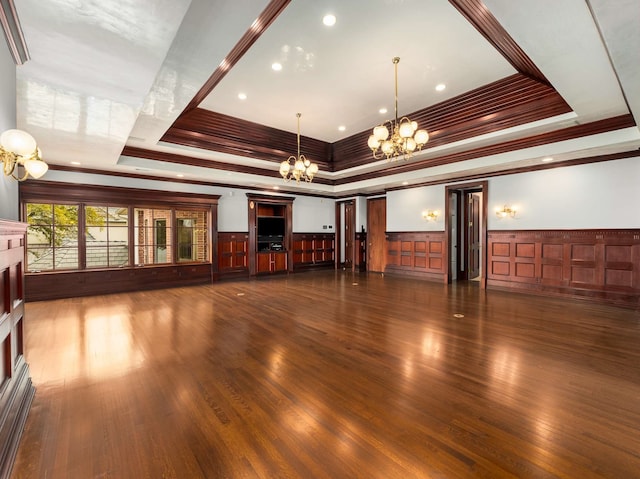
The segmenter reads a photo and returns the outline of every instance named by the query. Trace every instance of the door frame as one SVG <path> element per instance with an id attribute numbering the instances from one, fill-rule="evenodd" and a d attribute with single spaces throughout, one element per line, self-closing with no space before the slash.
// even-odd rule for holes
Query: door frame
<path id="1" fill-rule="evenodd" d="M 487 259 L 487 245 L 488 233 L 487 229 L 488 195 L 488 181 L 480 181 L 476 182 L 466 183 L 445 186 L 445 250 L 444 252 L 447 263 L 445 278 L 445 283 L 452 283 L 452 277 L 450 251 L 450 240 L 451 228 L 450 219 L 451 215 L 450 206 L 450 199 L 452 195 L 458 195 L 460 200 L 465 193 L 474 192 L 479 192 L 482 196 L 482 204 L 480 221 L 482 226 L 481 237 L 480 278 L 479 282 L 482 289 L 486 289 Z M 457 201 L 459 211 L 456 217 L 458 220 L 457 234 L 460 235 L 462 231 L 466 231 L 466 224 L 461 226 L 467 216 L 460 214 L 462 209 L 466 210 L 467 206 L 464 201 Z M 458 259 L 460 254 L 458 247 Z M 460 227 L 464 226 L 464 230 Z M 460 261 L 458 260 L 458 268 Z"/>
<path id="2" fill-rule="evenodd" d="M 345 230 L 347 221 L 351 219 L 351 236 L 350 240 L 351 244 L 351 260 L 352 258 L 350 269 L 355 272 L 355 260 L 357 252 L 355 248 L 356 242 L 356 203 L 355 199 L 352 198 L 341 201 L 336 201 L 335 206 L 335 222 L 336 226 L 335 233 L 335 251 L 334 266 L 336 269 L 347 266 L 341 261 L 343 251 L 346 260 L 347 256 L 346 251 L 346 235 Z M 346 204 L 351 204 L 353 208 L 351 218 L 347 218 L 346 209 Z M 342 241 L 344 236 L 345 242 L 345 249 L 343 250 Z M 344 224 L 342 220 L 342 210 L 344 207 Z"/>

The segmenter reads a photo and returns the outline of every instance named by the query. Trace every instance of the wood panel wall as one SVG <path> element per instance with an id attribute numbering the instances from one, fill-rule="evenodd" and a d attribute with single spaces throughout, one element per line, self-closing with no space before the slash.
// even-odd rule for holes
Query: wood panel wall
<path id="1" fill-rule="evenodd" d="M 640 230 L 585 230 L 489 231 L 488 236 L 487 287 L 492 287 L 545 294 L 568 295 L 573 297 L 594 299 L 615 304 L 640 308 Z"/>
<path id="2" fill-rule="evenodd" d="M 218 234 L 218 273 L 221 278 L 240 276 L 249 276 L 248 258 L 249 244 L 249 232 L 222 232 Z"/>
<path id="3" fill-rule="evenodd" d="M 59 271 L 30 274 L 25 277 L 26 301 L 35 301 L 126 292 L 203 284 L 212 282 L 213 277 L 212 264 L 208 263 L 196 264 L 188 264 L 160 265 L 114 269 L 70 271 Z"/>
<path id="4" fill-rule="evenodd" d="M 24 358 L 24 263 L 24 250 L 26 235 L 26 224 L 4 220 L 0 220 L 0 372 L 0 478 L 9 477 L 26 419 L 35 391 L 30 379 L 29 370 Z"/>
<path id="5" fill-rule="evenodd" d="M 445 256 L 445 241 L 446 237 L 444 231 L 438 232 L 401 232 L 387 233 L 386 237 L 387 255 L 387 261 L 385 273 L 393 273 L 445 282 L 448 264 Z"/>
<path id="6" fill-rule="evenodd" d="M 334 267 L 335 249 L 335 234 L 331 233 L 293 233 L 293 263 L 294 271 L 304 270 L 328 267 Z"/>

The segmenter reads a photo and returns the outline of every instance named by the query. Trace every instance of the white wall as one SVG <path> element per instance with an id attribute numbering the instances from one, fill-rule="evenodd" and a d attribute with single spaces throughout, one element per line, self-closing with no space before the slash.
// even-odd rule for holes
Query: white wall
<path id="1" fill-rule="evenodd" d="M 16 128 L 16 67 L 8 49 L 4 41 L 0 40 L 0 133 L 10 129 Z M 0 219 L 18 220 L 19 216 L 18 195 L 18 186 L 17 181 L 2 174 L 0 181 Z"/>
<path id="2" fill-rule="evenodd" d="M 640 228 L 640 155 L 635 158 L 544 170 L 535 172 L 488 178 L 488 230 L 513 229 L 551 229 Z M 49 171 L 43 179 L 54 181 L 115 186 L 220 195 L 218 214 L 218 231 L 247 231 L 248 213 L 246 194 L 248 190 L 116 177 L 57 171 Z M 435 185 L 387 192 L 387 232 L 415 231 L 444 231 L 445 185 Z M 335 201 L 299 195 L 294 201 L 293 216 L 293 232 L 335 232 Z M 356 197 L 356 226 L 366 225 L 366 197 Z M 518 207 L 516 218 L 497 219 L 495 209 L 506 204 Z M 9 201 L 12 206 L 2 213 L 3 218 L 17 219 L 17 195 L 12 192 Z M 440 210 L 441 214 L 435 223 L 421 218 L 425 209 Z M 0 186 L 15 188 L 15 182 L 4 179 Z M 0 208 L 7 209 L 7 201 L 3 200 Z M 324 229 L 323 225 L 332 225 L 331 229 Z"/>
<path id="3" fill-rule="evenodd" d="M 389 191 L 387 195 L 387 231 L 392 232 L 437 231 L 444 231 L 445 185 L 439 185 L 431 186 Z M 426 221 L 421 214 L 426 210 L 438 210 L 440 214 L 436 221 Z"/>
<path id="4" fill-rule="evenodd" d="M 310 196 L 297 196 L 293 203 L 293 231 L 304 233 L 335 233 L 335 201 L 332 199 L 309 197 Z"/>
<path id="5" fill-rule="evenodd" d="M 67 172 L 51 170 L 42 179 L 49 181 L 67 182 L 71 183 L 146 189 L 214 195 L 220 195 L 218 211 L 218 232 L 248 232 L 248 201 L 246 193 L 256 194 L 256 190 L 245 190 L 241 189 L 150 180 L 142 180 L 131 178 L 112 177 L 105 175 Z M 293 205 L 293 232 L 335 232 L 335 201 L 331 199 L 286 194 L 273 196 L 295 197 Z M 323 229 L 326 224 L 328 229 Z"/>
<path id="6" fill-rule="evenodd" d="M 488 226 L 489 230 L 520 229 L 553 229 L 640 228 L 640 155 L 635 158 L 581 165 L 493 178 L 489 179 L 488 214 Z M 499 219 L 495 213 L 496 208 L 505 205 L 514 205 L 517 209 L 516 217 Z"/>

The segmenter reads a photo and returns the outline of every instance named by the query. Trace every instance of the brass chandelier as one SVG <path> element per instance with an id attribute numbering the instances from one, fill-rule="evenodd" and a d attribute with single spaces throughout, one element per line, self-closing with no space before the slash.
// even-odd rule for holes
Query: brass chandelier
<path id="1" fill-rule="evenodd" d="M 317 164 L 313 163 L 304 156 L 300 154 L 300 121 L 301 113 L 297 113 L 297 156 L 291 156 L 286 160 L 282 161 L 280 165 L 280 173 L 285 181 L 287 182 L 294 178 L 298 184 L 302 180 L 310 183 L 319 169 Z"/>
<path id="2" fill-rule="evenodd" d="M 395 120 L 388 120 L 382 124 L 375 127 L 372 134 L 368 139 L 368 145 L 371 149 L 375 159 L 382 159 L 384 154 L 388 160 L 394 160 L 401 156 L 405 159 L 411 158 L 415 150 L 421 150 L 422 146 L 428 142 L 429 137 L 428 132 L 424 129 L 418 129 L 417 122 L 413 121 L 406 117 L 398 118 L 398 70 L 399 56 L 392 59 L 395 70 Z M 382 153 L 378 156 L 379 149 Z"/>

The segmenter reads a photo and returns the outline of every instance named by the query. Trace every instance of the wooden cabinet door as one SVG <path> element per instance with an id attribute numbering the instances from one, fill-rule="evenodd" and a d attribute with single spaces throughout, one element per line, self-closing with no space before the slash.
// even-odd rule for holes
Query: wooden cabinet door
<path id="1" fill-rule="evenodd" d="M 257 263 L 256 268 L 258 273 L 263 273 L 271 271 L 271 253 L 267 252 L 263 253 L 257 253 Z"/>
<path id="2" fill-rule="evenodd" d="M 287 267 L 287 252 L 278 252 L 276 253 L 271 253 L 272 259 L 272 267 L 271 271 L 286 271 Z"/>

